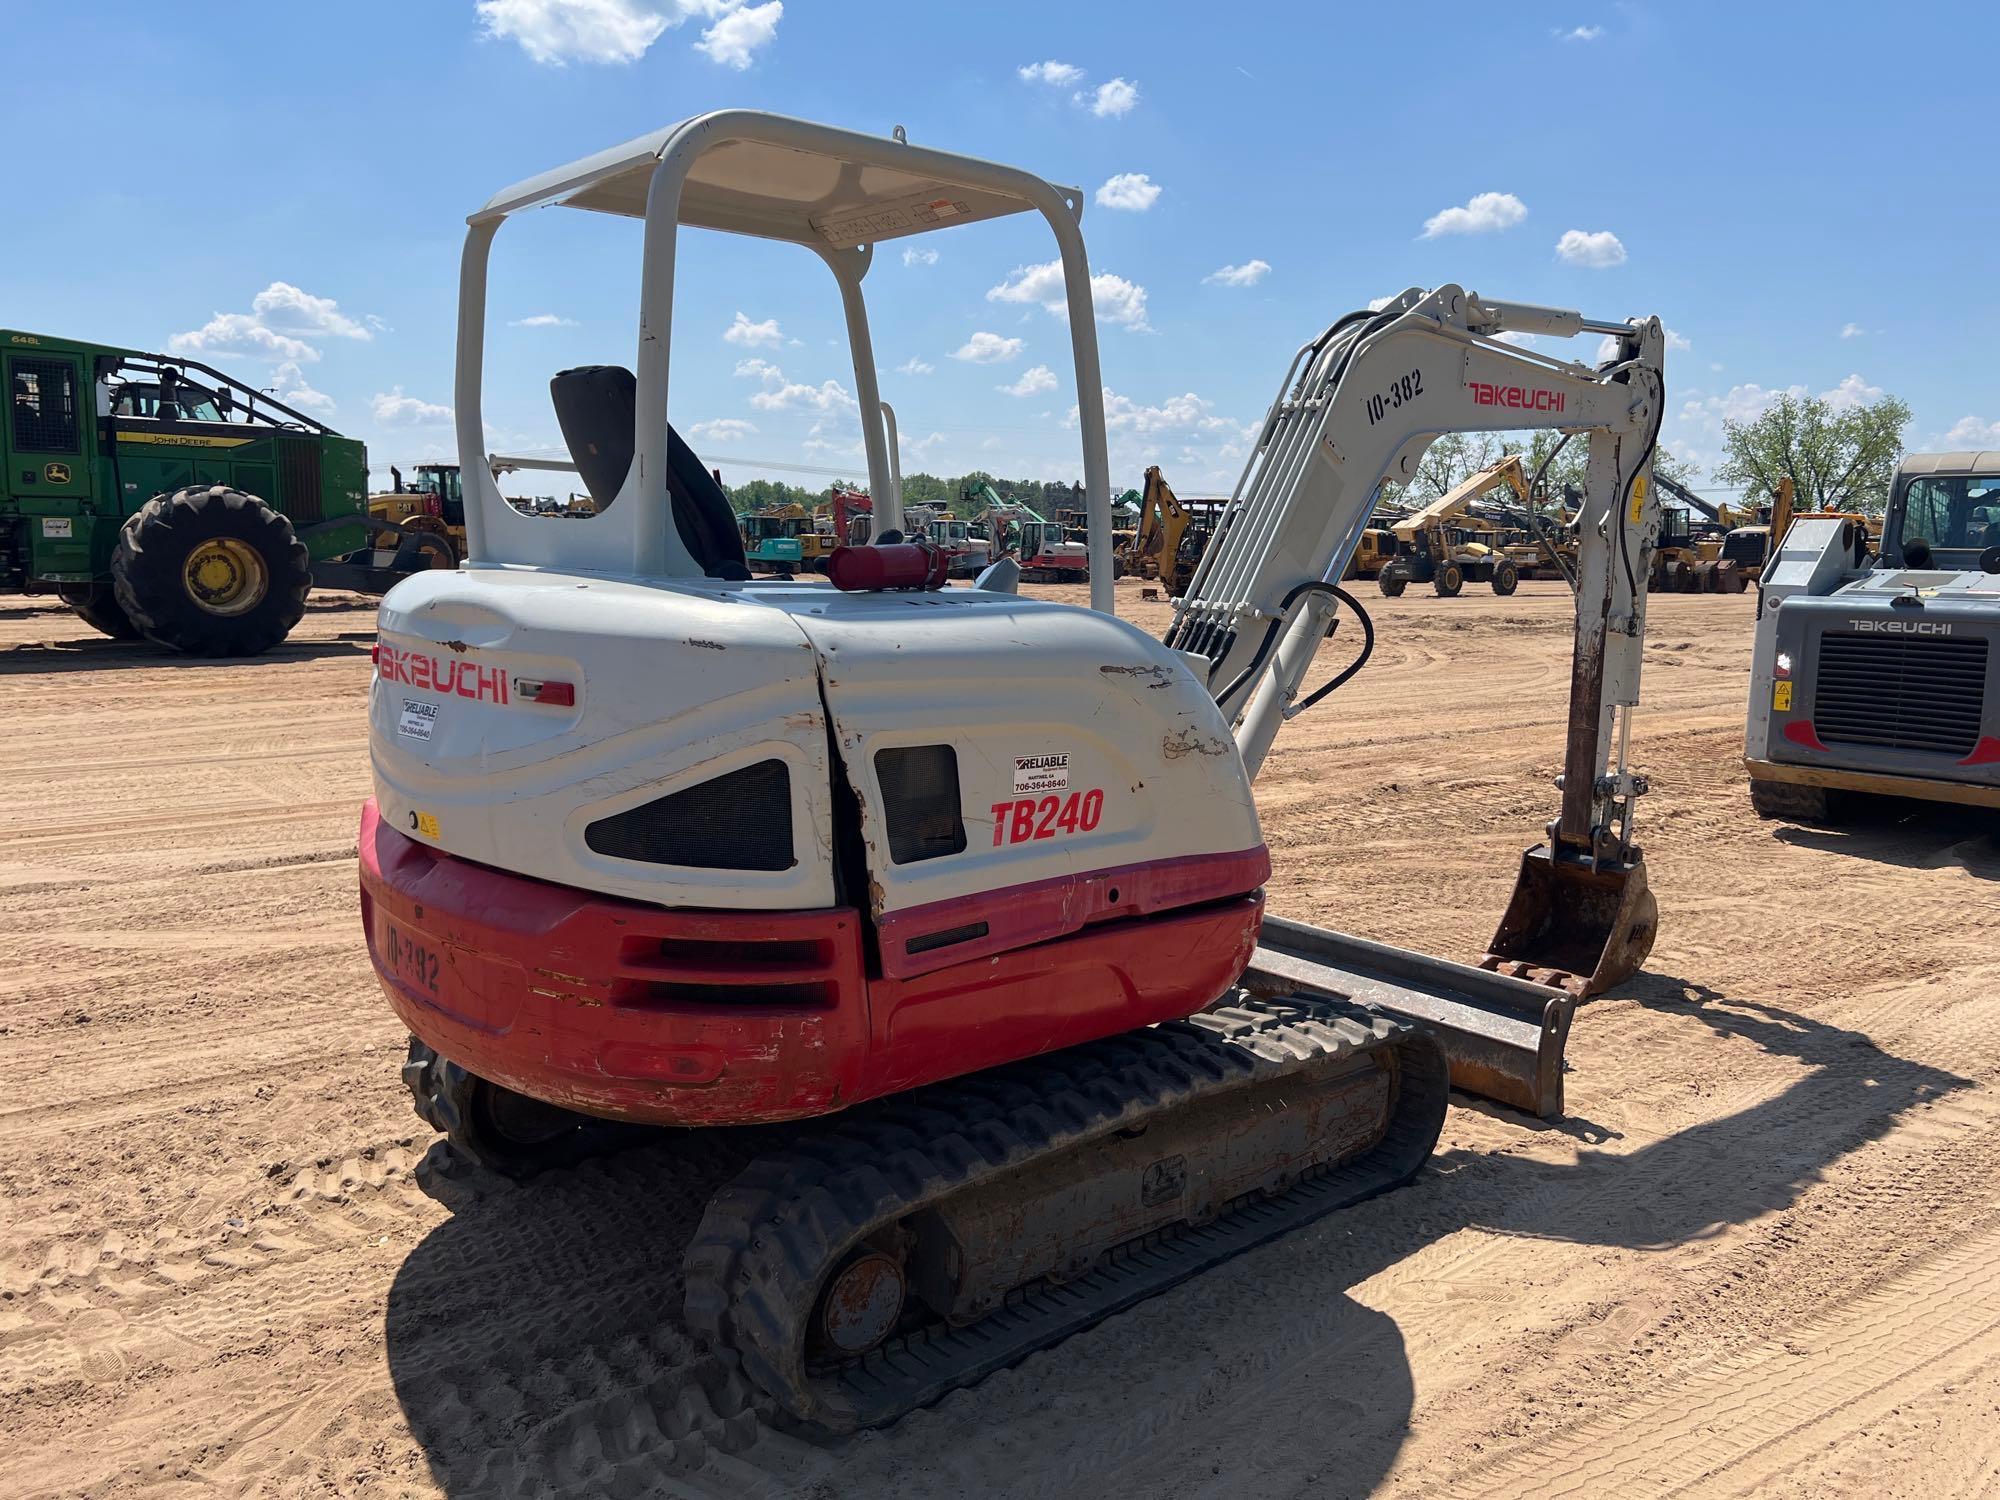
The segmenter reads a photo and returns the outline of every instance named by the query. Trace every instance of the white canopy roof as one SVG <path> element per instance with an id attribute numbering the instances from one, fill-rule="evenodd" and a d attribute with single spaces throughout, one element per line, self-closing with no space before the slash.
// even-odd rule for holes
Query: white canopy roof
<path id="1" fill-rule="evenodd" d="M 654 168 L 669 148 L 688 136 L 694 152 L 681 198 L 679 220 L 685 224 L 840 249 L 1030 210 L 1041 180 L 994 163 L 908 145 L 904 142 L 740 111 L 725 111 L 680 122 L 513 185 L 496 195 L 468 221 L 475 223 L 550 204 L 643 218 Z M 1082 200 L 1074 189 L 1059 189 L 1075 214 Z M 796 143 L 784 138 L 798 125 Z"/>

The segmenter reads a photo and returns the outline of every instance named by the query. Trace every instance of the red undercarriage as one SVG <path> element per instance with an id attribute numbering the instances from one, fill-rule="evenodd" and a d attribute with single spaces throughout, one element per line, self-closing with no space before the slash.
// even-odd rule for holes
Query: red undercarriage
<path id="1" fill-rule="evenodd" d="M 471 1072 L 518 1092 L 595 1115 L 669 1125 L 741 1124 L 806 1116 L 1191 1013 L 1211 1001 L 1240 976 L 1256 943 L 1269 861 L 1264 847 L 1221 856 L 1158 861 L 1042 882 L 887 915 L 869 944 L 865 914 L 853 907 L 780 912 L 667 909 L 502 872 L 439 852 L 382 824 L 373 798 L 364 806 L 360 837 L 361 907 L 372 960 L 390 1002 L 412 1032 Z"/>

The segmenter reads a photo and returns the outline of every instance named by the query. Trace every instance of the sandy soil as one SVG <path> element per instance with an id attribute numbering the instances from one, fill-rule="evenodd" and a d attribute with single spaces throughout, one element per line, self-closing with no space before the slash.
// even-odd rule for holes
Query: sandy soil
<path id="1" fill-rule="evenodd" d="M 2000 861 L 1991 831 L 1949 811 L 1889 810 L 1841 833 L 1759 823 L 1737 764 L 1751 600 L 1657 598 L 1635 759 L 1655 782 L 1642 821 L 1663 927 L 1648 973 L 1578 1017 L 1566 1124 L 1546 1129 L 1461 1100 L 1419 1184 L 1282 1239 L 873 1436 L 825 1446 L 775 1429 L 743 1385 L 677 1325 L 679 1251 L 709 1184 L 673 1178 L 644 1150 L 519 1189 L 456 1166 L 412 1117 L 397 1074 L 404 1039 L 371 980 L 355 922 L 354 814 L 368 782 L 362 720 L 372 616 L 365 604 L 320 601 L 291 645 L 252 664 L 199 665 L 99 640 L 64 612 L 7 600 L 0 626 L 0 1412 L 0 1496 L 167 1493 L 1287 1495 L 1967 1495 L 2000 1492 Z M 1283 739 L 1260 784 L 1278 911 L 1455 956 L 1476 953 L 1505 901 L 1518 855 L 1553 809 L 1568 647 L 1567 596 L 1543 583 L 1514 597 L 1382 601 L 1379 661 Z"/>

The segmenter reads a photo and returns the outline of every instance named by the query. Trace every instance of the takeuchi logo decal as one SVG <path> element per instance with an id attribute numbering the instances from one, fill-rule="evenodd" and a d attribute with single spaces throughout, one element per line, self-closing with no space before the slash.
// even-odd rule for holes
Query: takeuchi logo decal
<path id="1" fill-rule="evenodd" d="M 1540 412 L 1561 413 L 1566 406 L 1566 392 L 1500 384 L 1468 379 L 1466 383 L 1476 405 L 1494 406 Z"/>
<path id="2" fill-rule="evenodd" d="M 505 667 L 485 667 L 463 660 L 442 661 L 425 654 L 382 645 L 376 666 L 382 681 L 398 682 L 444 694 L 505 705 L 509 703 L 509 687 Z"/>

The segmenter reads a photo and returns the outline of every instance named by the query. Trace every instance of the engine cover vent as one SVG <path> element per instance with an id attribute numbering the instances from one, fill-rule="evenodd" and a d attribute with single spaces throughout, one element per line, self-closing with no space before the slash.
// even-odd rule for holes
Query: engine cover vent
<path id="1" fill-rule="evenodd" d="M 1822 742 L 1918 751 L 1962 757 L 1973 751 L 1981 733 L 1987 672 L 1987 639 L 1835 633 L 1821 636 L 1815 679 L 1813 722 Z"/>
<path id="2" fill-rule="evenodd" d="M 875 772 L 882 791 L 892 861 L 899 866 L 959 853 L 966 848 L 955 750 L 949 744 L 883 749 L 875 755 Z"/>
<path id="3" fill-rule="evenodd" d="M 796 864 L 788 767 L 776 758 L 761 761 L 588 824 L 584 842 L 596 853 L 637 862 L 695 868 L 782 871 Z"/>

